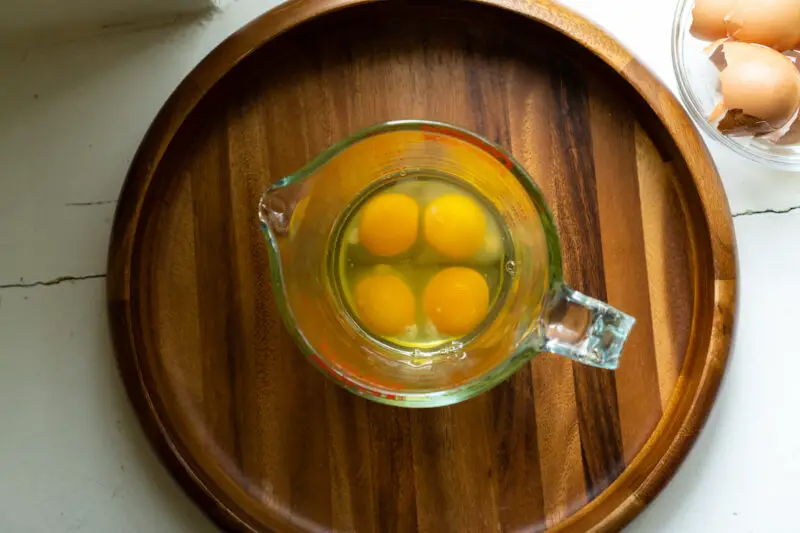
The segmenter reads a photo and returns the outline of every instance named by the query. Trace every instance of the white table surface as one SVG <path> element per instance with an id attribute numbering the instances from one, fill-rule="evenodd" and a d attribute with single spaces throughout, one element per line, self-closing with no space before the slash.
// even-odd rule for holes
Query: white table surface
<path id="1" fill-rule="evenodd" d="M 0 533 L 161 533 L 217 531 L 162 468 L 144 438 L 117 376 L 105 315 L 104 278 L 106 251 L 116 199 L 128 164 L 151 119 L 175 85 L 211 49 L 239 26 L 274 5 L 274 1 L 239 0 L 225 11 L 204 18 L 128 27 L 81 39 L 0 50 L 0 336 Z M 735 349 L 717 404 L 693 451 L 669 486 L 626 531 L 633 532 L 771 532 L 800 531 L 796 517 L 796 481 L 800 475 L 800 423 L 796 408 L 800 403 L 800 352 L 790 333 L 800 328 L 798 265 L 800 261 L 800 175 L 766 170 L 711 144 L 734 214 L 739 247 L 740 297 Z M 670 59 L 670 29 L 675 0 L 568 0 L 569 4 L 609 29 L 672 88 L 676 87 Z"/>

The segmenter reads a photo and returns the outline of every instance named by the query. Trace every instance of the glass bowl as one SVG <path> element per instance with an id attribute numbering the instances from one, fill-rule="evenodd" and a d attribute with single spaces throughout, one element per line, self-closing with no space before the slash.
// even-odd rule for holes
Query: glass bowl
<path id="1" fill-rule="evenodd" d="M 726 136 L 706 120 L 720 99 L 719 86 L 719 71 L 709 60 L 704 50 L 710 43 L 696 38 L 690 33 L 694 0 L 679 0 L 673 26 L 672 58 L 680 92 L 686 108 L 694 120 L 707 135 L 750 160 L 780 169 L 800 171 L 800 144 L 780 146 L 768 141 L 747 137 Z"/>

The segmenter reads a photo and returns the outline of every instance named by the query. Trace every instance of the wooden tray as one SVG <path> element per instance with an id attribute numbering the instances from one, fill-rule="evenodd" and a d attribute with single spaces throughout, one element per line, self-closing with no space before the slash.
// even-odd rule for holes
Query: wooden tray
<path id="1" fill-rule="evenodd" d="M 305 0 L 282 5 L 227 40 L 190 74 L 162 109 L 133 162 L 116 215 L 109 260 L 110 315 L 122 375 L 146 431 L 171 472 L 213 519 L 231 531 L 451 532 L 616 530 L 628 522 L 658 493 L 686 455 L 712 405 L 729 352 L 736 285 L 732 223 L 717 173 L 694 127 L 671 94 L 611 38 L 580 17 L 546 0 L 372 2 L 367 0 Z M 404 410 L 371 403 L 341 390 L 306 363 L 281 324 L 269 284 L 267 250 L 256 222 L 256 199 L 268 184 L 302 166 L 331 143 L 360 128 L 403 117 L 448 121 L 475 131 L 507 147 L 538 181 L 552 206 L 564 243 L 565 273 L 568 283 L 639 318 L 616 374 L 588 368 L 543 354 L 503 385 L 459 406 L 430 410 Z"/>

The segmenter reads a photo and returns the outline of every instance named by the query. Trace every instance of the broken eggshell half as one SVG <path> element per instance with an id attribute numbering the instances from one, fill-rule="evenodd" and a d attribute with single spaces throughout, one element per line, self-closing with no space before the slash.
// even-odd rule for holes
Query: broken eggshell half
<path id="1" fill-rule="evenodd" d="M 792 130 L 800 112 L 800 70 L 792 58 L 765 46 L 728 41 L 719 44 L 711 54 L 710 59 L 720 71 L 720 91 L 723 99 L 708 119 L 713 123 L 719 120 L 718 129 L 729 135 L 752 135 L 779 142 Z"/>
<path id="2" fill-rule="evenodd" d="M 727 31 L 726 18 L 733 10 L 738 0 L 696 0 L 692 13 L 692 23 L 690 31 L 696 38 L 712 41 L 728 37 Z"/>
<path id="3" fill-rule="evenodd" d="M 696 0 L 692 11 L 693 17 L 690 32 L 697 38 L 712 41 L 729 37 L 741 42 L 761 44 L 782 52 L 800 45 L 800 0 Z"/>
<path id="4" fill-rule="evenodd" d="M 728 35 L 737 41 L 741 42 L 761 44 L 775 49 L 781 52 L 791 49 L 800 44 L 800 0 L 736 0 L 733 9 L 725 18 Z"/>

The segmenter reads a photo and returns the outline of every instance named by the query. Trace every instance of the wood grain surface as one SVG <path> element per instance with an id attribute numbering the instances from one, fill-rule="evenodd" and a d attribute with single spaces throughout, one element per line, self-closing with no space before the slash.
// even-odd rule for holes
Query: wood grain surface
<path id="1" fill-rule="evenodd" d="M 147 434 L 174 475 L 211 517 L 229 531 L 449 532 L 618 530 L 652 500 L 680 464 L 706 418 L 721 380 L 730 345 L 736 285 L 732 224 L 718 176 L 695 129 L 670 93 L 609 37 L 566 9 L 542 0 L 376 2 L 356 0 L 302 0 L 271 11 L 223 43 L 179 87 L 154 122 L 131 167 L 116 216 L 109 259 L 109 309 L 121 373 Z M 565 278 L 574 288 L 619 307 L 638 318 L 617 373 L 588 368 L 543 353 L 505 383 L 471 401 L 442 409 L 410 410 L 374 404 L 343 391 L 307 364 L 283 327 L 270 286 L 267 251 L 256 220 L 257 197 L 269 184 L 299 168 L 331 143 L 363 127 L 387 120 L 412 118 L 445 121 L 473 130 L 506 147 L 538 182 L 552 208 L 563 241 Z"/>

